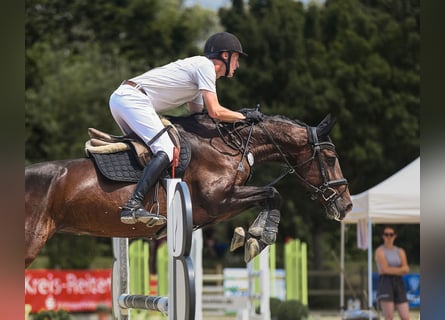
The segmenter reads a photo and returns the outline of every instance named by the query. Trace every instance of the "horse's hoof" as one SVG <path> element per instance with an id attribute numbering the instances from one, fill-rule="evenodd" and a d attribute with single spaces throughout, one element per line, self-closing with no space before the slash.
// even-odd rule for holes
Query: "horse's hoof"
<path id="1" fill-rule="evenodd" d="M 254 258 L 259 255 L 260 251 L 260 246 L 258 240 L 254 238 L 249 238 L 246 242 L 245 248 L 244 259 L 246 263 L 248 263 Z"/>
<path id="2" fill-rule="evenodd" d="M 234 230 L 234 235 L 233 235 L 230 247 L 230 252 L 232 252 L 238 248 L 243 246 L 245 242 L 245 230 L 241 227 L 236 227 Z"/>

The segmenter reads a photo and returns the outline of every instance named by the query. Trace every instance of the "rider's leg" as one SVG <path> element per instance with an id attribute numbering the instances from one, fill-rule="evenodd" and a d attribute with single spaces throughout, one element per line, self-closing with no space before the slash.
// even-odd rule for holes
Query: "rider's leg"
<path id="1" fill-rule="evenodd" d="M 155 110 L 149 97 L 140 92 L 136 89 L 127 85 L 122 85 L 110 96 L 110 110 L 115 120 L 121 129 L 125 134 L 134 133 L 142 139 L 147 144 L 159 132 L 164 128 L 163 124 Z M 170 163 L 173 158 L 173 153 L 174 145 L 166 132 L 149 146 L 154 156 L 145 168 L 133 194 L 128 202 L 123 208 L 121 215 L 121 220 L 123 223 L 132 224 L 136 223 L 135 218 L 139 221 L 146 223 L 148 221 L 153 220 L 154 215 L 149 215 L 142 205 L 143 200 L 145 196 L 161 176 Z"/>
<path id="2" fill-rule="evenodd" d="M 151 220 L 155 215 L 147 212 L 143 206 L 143 201 L 145 196 L 158 180 L 161 176 L 165 175 L 165 171 L 170 163 L 168 156 L 164 151 L 159 151 L 154 155 L 152 159 L 144 169 L 143 173 L 132 195 L 126 204 L 122 207 L 121 216 L 121 222 L 128 224 L 132 224 L 136 223 L 136 220 L 145 223 Z"/>

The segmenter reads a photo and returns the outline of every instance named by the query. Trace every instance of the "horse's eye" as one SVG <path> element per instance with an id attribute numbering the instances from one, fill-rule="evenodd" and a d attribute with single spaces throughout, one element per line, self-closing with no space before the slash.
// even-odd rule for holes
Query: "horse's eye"
<path id="1" fill-rule="evenodd" d="M 327 165 L 331 167 L 334 167 L 335 166 L 336 158 L 337 157 L 327 157 L 326 160 Z"/>

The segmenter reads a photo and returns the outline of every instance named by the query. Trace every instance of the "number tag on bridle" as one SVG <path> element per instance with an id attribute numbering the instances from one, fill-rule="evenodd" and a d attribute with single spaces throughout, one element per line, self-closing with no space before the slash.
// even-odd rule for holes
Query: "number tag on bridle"
<path id="1" fill-rule="evenodd" d="M 254 164 L 254 157 L 252 153 L 250 151 L 247 155 L 248 164 L 252 167 Z"/>

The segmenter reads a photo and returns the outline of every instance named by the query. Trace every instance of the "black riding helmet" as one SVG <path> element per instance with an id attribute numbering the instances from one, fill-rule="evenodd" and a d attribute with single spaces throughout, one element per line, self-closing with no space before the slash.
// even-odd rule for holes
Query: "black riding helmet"
<path id="1" fill-rule="evenodd" d="M 226 66 L 226 72 L 225 76 L 229 75 L 231 57 L 233 52 L 237 52 L 242 55 L 247 56 L 247 54 L 243 52 L 242 46 L 240 42 L 236 36 L 230 33 L 226 32 L 221 32 L 215 34 L 208 38 L 205 44 L 204 49 L 204 55 L 210 59 L 218 59 L 224 62 Z M 221 52 L 229 52 L 229 56 L 228 60 L 224 60 L 221 56 Z"/>

